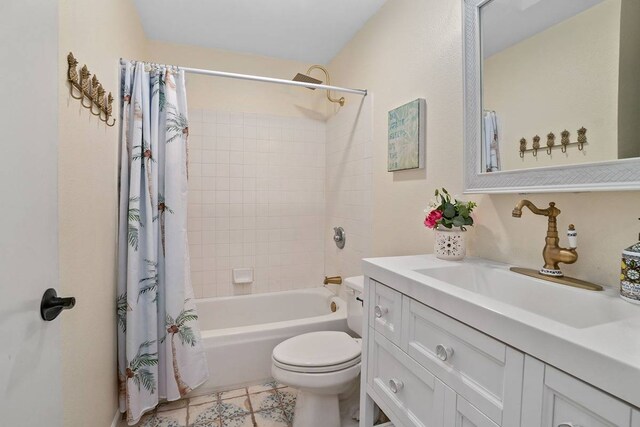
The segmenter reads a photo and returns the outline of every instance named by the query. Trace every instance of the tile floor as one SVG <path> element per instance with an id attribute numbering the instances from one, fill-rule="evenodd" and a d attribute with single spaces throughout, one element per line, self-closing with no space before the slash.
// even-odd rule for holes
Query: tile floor
<path id="1" fill-rule="evenodd" d="M 263 384 L 171 402 L 159 405 L 157 409 L 143 417 L 136 427 L 291 427 L 297 391 L 274 381 L 270 381 Z M 124 421 L 120 426 L 125 427 Z"/>

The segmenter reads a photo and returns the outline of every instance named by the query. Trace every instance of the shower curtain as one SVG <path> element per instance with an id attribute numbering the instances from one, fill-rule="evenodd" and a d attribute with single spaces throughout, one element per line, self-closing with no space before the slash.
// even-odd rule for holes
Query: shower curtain
<path id="1" fill-rule="evenodd" d="M 495 111 L 484 111 L 483 117 L 484 125 L 484 143 L 483 147 L 485 163 L 485 172 L 495 172 L 501 170 L 500 160 L 498 124 L 497 115 Z"/>
<path id="2" fill-rule="evenodd" d="M 188 129 L 184 72 L 168 67 L 137 62 L 123 64 L 121 71 L 122 110 L 121 138 L 117 312 L 118 332 L 118 371 L 121 412 L 126 412 L 128 424 L 135 424 L 144 412 L 155 407 L 161 399 L 176 400 L 208 379 L 206 358 L 201 343 L 190 277 L 190 266 L 187 237 L 187 149 Z"/>

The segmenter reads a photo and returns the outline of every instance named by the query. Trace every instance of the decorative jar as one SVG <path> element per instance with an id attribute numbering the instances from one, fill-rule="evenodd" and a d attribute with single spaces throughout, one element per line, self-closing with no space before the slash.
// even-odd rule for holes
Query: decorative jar
<path id="1" fill-rule="evenodd" d="M 434 253 L 437 258 L 445 260 L 461 260 L 465 258 L 466 254 L 466 249 L 465 232 L 459 228 L 448 229 L 439 227 L 435 229 Z"/>
<path id="2" fill-rule="evenodd" d="M 638 304 L 640 304 L 640 242 L 624 250 L 622 254 L 620 291 L 620 296 L 627 301 Z"/>

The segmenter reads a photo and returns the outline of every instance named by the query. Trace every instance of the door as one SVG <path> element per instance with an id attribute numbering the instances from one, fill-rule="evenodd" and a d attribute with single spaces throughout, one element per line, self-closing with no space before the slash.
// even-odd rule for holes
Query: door
<path id="1" fill-rule="evenodd" d="M 46 289 L 56 287 L 58 278 L 57 235 L 57 120 L 58 104 L 57 89 L 58 69 L 57 22 L 57 1 L 25 0 L 3 0 L 0 4 L 0 174 L 0 311 L 2 338 L 0 346 L 0 425 L 15 427 L 62 427 L 62 410 L 60 364 L 60 321 L 44 322 L 39 312 L 41 299 Z"/>

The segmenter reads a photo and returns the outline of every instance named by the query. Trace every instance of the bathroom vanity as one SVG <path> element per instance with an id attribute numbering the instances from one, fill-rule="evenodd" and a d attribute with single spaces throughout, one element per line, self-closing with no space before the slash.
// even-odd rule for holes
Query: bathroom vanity
<path id="1" fill-rule="evenodd" d="M 442 261 L 430 255 L 368 259 L 364 261 L 365 285 L 365 308 L 361 400 L 361 427 L 372 427 L 375 404 L 387 414 L 395 427 L 495 427 L 592 427 L 611 426 L 640 427 L 640 307 L 623 302 L 612 289 L 594 293 L 512 273 L 508 265 L 472 258 L 460 262 Z"/>

